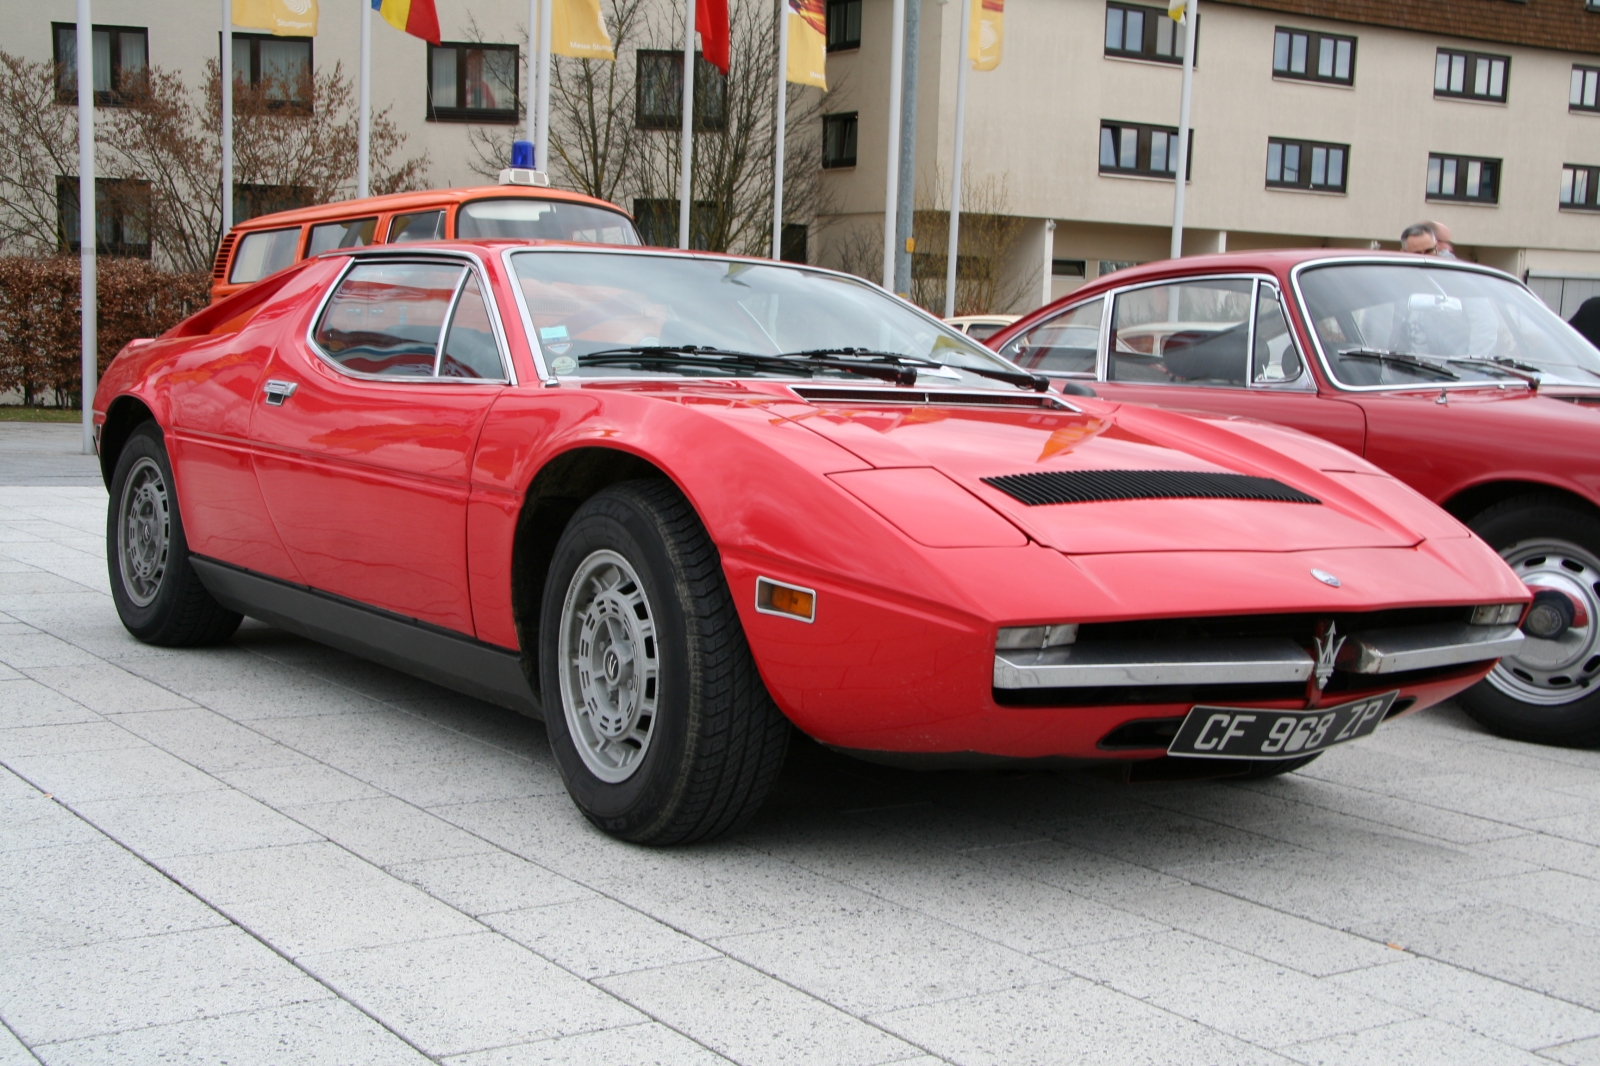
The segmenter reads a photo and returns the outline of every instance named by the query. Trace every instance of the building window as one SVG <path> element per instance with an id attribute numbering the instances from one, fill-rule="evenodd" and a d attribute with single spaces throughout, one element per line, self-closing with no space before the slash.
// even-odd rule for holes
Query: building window
<path id="1" fill-rule="evenodd" d="M 1435 97 L 1470 99 L 1505 102 L 1510 57 L 1439 49 L 1436 56 Z"/>
<path id="2" fill-rule="evenodd" d="M 642 129 L 680 129 L 682 122 L 682 51 L 639 50 L 636 55 L 636 127 Z M 726 92 L 725 79 L 721 72 L 704 59 L 702 53 L 695 52 L 695 131 L 720 130 L 726 128 Z"/>
<path id="3" fill-rule="evenodd" d="M 150 221 L 151 199 L 149 182 L 131 179 L 101 179 L 95 181 L 95 212 L 96 250 L 98 254 L 144 258 L 151 257 Z M 58 176 L 57 181 L 57 211 L 60 246 L 63 252 L 75 253 L 80 250 L 81 226 L 79 207 L 79 181 L 77 177 Z"/>
<path id="4" fill-rule="evenodd" d="M 825 11 L 827 34 L 827 51 L 832 52 L 860 48 L 862 0 L 828 0 Z"/>
<path id="5" fill-rule="evenodd" d="M 1498 178 L 1501 166 L 1501 160 L 1430 154 L 1428 166 L 1427 198 L 1433 200 L 1450 200 L 1493 204 L 1498 202 Z"/>
<path id="6" fill-rule="evenodd" d="M 1119 3 L 1107 3 L 1106 14 L 1105 55 L 1170 63 L 1182 63 L 1187 29 L 1167 16 L 1166 10 Z"/>
<path id="7" fill-rule="evenodd" d="M 1573 65 L 1569 101 L 1569 110 L 1600 112 L 1600 96 L 1596 95 L 1600 87 L 1600 68 Z"/>
<path id="8" fill-rule="evenodd" d="M 312 38 L 234 33 L 233 38 L 233 78 L 236 86 L 246 86 L 262 93 L 268 106 L 304 110 L 312 108 Z"/>
<path id="9" fill-rule="evenodd" d="M 781 261 L 804 263 L 808 262 L 808 228 L 806 224 L 786 223 L 782 226 L 780 242 L 780 257 Z"/>
<path id="10" fill-rule="evenodd" d="M 644 246 L 678 248 L 679 201 L 675 199 L 654 199 L 637 198 L 632 202 L 635 224 Z M 690 248 L 700 250 L 709 250 L 711 246 L 710 237 L 717 221 L 716 203 L 710 201 L 696 201 L 691 204 L 690 219 Z"/>
<path id="11" fill-rule="evenodd" d="M 235 183 L 233 221 L 239 223 L 259 216 L 311 206 L 315 201 L 311 190 L 299 186 Z"/>
<path id="12" fill-rule="evenodd" d="M 1086 268 L 1087 264 L 1085 260 L 1064 259 L 1052 258 L 1052 277 L 1069 277 L 1082 278 L 1086 276 Z"/>
<path id="13" fill-rule="evenodd" d="M 514 124 L 518 121 L 519 50 L 517 45 L 490 45 L 463 43 L 446 43 L 440 46 L 428 45 L 428 93 L 427 120 Z"/>
<path id="14" fill-rule="evenodd" d="M 148 64 L 148 45 L 147 30 L 143 28 L 108 26 L 92 26 L 94 103 L 99 106 L 121 106 L 143 86 Z M 75 24 L 53 23 L 54 57 L 57 74 L 57 98 L 60 103 L 75 104 L 77 99 L 77 48 Z"/>
<path id="15" fill-rule="evenodd" d="M 1174 177 L 1178 154 L 1177 130 L 1169 127 L 1108 122 L 1103 122 L 1100 135 L 1099 171 L 1103 174 L 1130 175 L 1169 178 Z M 1192 147 L 1193 133 L 1191 129 L 1189 164 L 1186 180 L 1192 176 Z"/>
<path id="16" fill-rule="evenodd" d="M 857 146 L 858 113 L 850 112 L 823 116 L 823 142 L 822 165 L 825 169 L 856 166 Z"/>
<path id="17" fill-rule="evenodd" d="M 1273 58 L 1273 72 L 1276 77 L 1348 85 L 1353 84 L 1356 38 L 1279 27 L 1276 31 Z"/>
<path id="18" fill-rule="evenodd" d="M 1588 166 L 1568 164 L 1563 167 L 1560 201 L 1561 208 L 1577 210 L 1600 210 L 1600 203 L 1597 203 L 1597 187 L 1600 187 L 1600 166 Z"/>
<path id="19" fill-rule="evenodd" d="M 1346 175 L 1349 146 L 1275 138 L 1269 138 L 1266 183 L 1268 187 L 1299 189 L 1343 193 L 1346 188 Z"/>

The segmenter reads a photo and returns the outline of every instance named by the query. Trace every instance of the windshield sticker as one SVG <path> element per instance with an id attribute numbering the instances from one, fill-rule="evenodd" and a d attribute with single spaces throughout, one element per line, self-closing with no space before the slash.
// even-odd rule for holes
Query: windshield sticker
<path id="1" fill-rule="evenodd" d="M 550 365 L 553 372 L 557 374 L 568 374 L 574 372 L 578 366 L 577 360 L 568 356 L 561 356 L 552 360 Z"/>
<path id="2" fill-rule="evenodd" d="M 563 324 L 551 327 L 542 327 L 539 331 L 540 338 L 542 341 L 566 339 L 568 335 L 566 327 Z"/>

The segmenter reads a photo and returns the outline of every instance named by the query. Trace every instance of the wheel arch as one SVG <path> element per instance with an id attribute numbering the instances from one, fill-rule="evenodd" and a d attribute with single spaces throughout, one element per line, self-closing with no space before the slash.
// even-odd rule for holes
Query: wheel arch
<path id="1" fill-rule="evenodd" d="M 513 618 L 531 686 L 539 693 L 538 647 L 540 615 L 547 574 L 557 544 L 571 517 L 585 501 L 615 483 L 643 479 L 672 480 L 662 468 L 632 452 L 605 446 L 581 446 L 556 454 L 536 472 L 524 496 L 514 535 L 511 573 Z"/>
<path id="2" fill-rule="evenodd" d="M 1441 503 L 1445 510 L 1465 524 L 1470 524 L 1472 519 L 1490 508 L 1516 497 L 1531 495 L 1562 498 L 1577 510 L 1596 518 L 1600 518 L 1600 506 L 1576 492 L 1564 487 L 1542 482 L 1523 480 L 1504 480 L 1477 484 L 1462 490 Z"/>
<path id="3" fill-rule="evenodd" d="M 151 409 L 139 398 L 129 395 L 122 395 L 113 400 L 109 406 L 99 437 L 99 461 L 103 480 L 109 492 L 120 454 L 128 439 L 137 427 L 147 421 L 157 421 Z"/>

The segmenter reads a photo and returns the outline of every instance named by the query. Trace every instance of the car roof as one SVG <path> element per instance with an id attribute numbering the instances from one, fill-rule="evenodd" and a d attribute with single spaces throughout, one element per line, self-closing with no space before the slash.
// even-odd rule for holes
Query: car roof
<path id="1" fill-rule="evenodd" d="M 579 203 L 603 208 L 633 218 L 624 209 L 613 203 L 580 193 L 558 189 L 513 185 L 486 185 L 399 193 L 334 202 L 257 216 L 234 226 L 234 231 L 244 232 L 369 215 L 438 207 L 487 198 L 512 198 Z"/>

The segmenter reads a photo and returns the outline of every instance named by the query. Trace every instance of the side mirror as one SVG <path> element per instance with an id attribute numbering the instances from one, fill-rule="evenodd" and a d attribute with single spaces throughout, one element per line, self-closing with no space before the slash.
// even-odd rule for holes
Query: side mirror
<path id="1" fill-rule="evenodd" d="M 1091 397 L 1097 397 L 1097 392 L 1090 385 L 1080 381 L 1069 379 L 1065 379 L 1060 382 L 1060 391 L 1064 394 Z"/>

